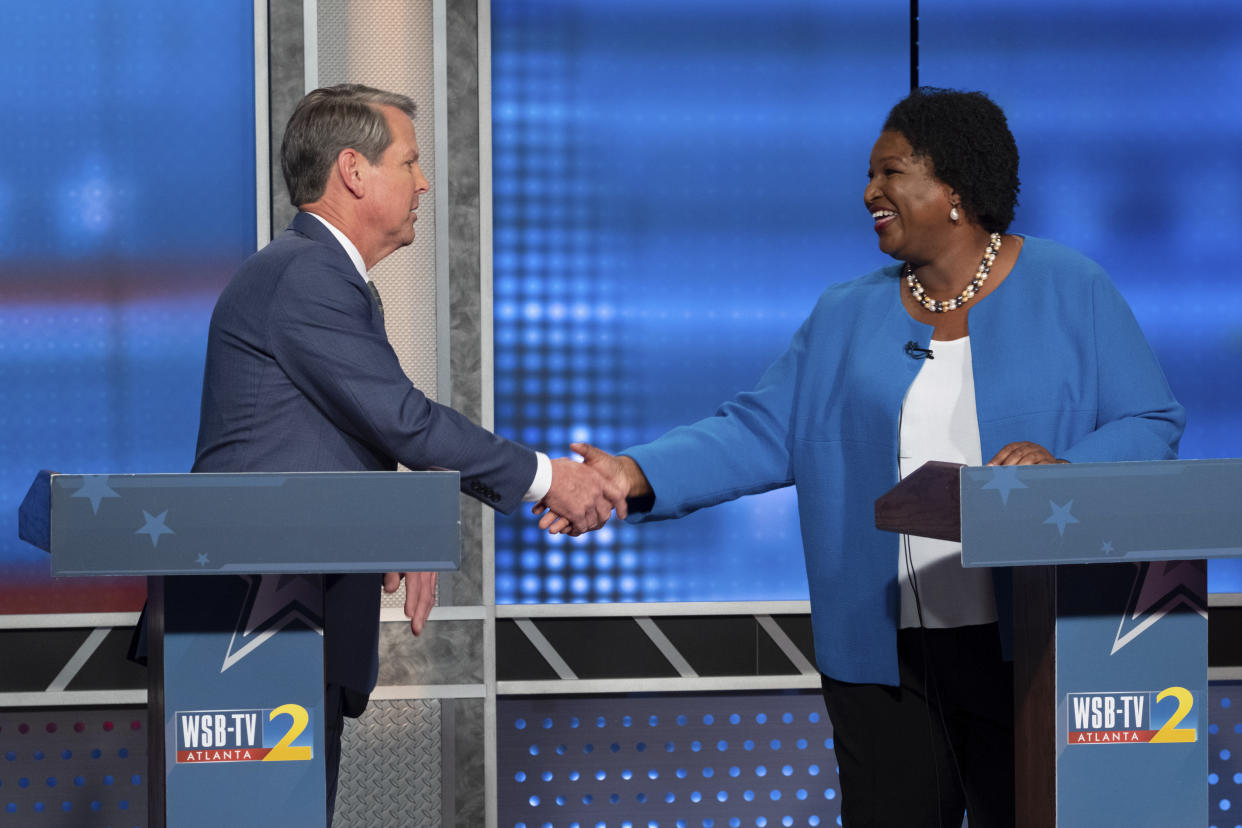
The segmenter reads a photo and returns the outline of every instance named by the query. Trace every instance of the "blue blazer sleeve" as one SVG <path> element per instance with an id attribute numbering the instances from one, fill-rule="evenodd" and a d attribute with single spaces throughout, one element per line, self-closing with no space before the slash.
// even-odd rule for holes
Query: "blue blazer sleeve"
<path id="1" fill-rule="evenodd" d="M 1094 327 L 1092 340 L 1095 346 L 1099 403 L 1095 428 L 1059 455 L 1073 462 L 1096 462 L 1175 459 L 1185 423 L 1185 410 L 1174 397 L 1160 365 L 1128 305 L 1107 277 L 1093 280 L 1090 298 L 1092 305 L 1090 322 Z"/>
<path id="2" fill-rule="evenodd" d="M 656 496 L 650 512 L 632 514 L 634 521 L 679 517 L 705 507 L 744 496 L 790 485 L 793 481 L 790 448 L 795 397 L 805 359 L 812 318 L 804 322 L 794 336 L 788 349 L 765 371 L 755 388 L 723 404 L 714 416 L 673 429 L 654 442 L 630 448 L 623 453 L 636 461 L 651 483 Z"/>

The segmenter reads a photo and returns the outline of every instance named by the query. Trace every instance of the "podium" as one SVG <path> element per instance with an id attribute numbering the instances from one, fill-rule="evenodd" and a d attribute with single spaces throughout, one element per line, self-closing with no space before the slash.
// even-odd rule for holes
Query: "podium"
<path id="1" fill-rule="evenodd" d="M 457 569 L 460 555 L 459 473 L 441 471 L 224 474 L 84 475 L 41 473 L 21 506 L 21 537 L 51 552 L 53 575 L 149 575 L 148 624 L 150 740 L 149 815 L 152 827 L 201 828 L 326 824 L 324 751 L 323 574 Z"/>
<path id="2" fill-rule="evenodd" d="M 1236 505 L 1242 488 L 1242 460 L 1201 460 L 971 468 L 934 462 L 916 471 L 876 503 L 877 528 L 962 541 L 964 566 L 1013 567 L 1017 821 L 1019 828 L 1208 825 L 1207 636 L 1206 558 L 1242 556 L 1242 514 Z"/>

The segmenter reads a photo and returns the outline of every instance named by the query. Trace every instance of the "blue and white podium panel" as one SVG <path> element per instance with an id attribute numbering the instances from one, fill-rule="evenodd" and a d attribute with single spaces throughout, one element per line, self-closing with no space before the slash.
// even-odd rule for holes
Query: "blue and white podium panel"
<path id="1" fill-rule="evenodd" d="M 1057 825 L 1063 828 L 1109 825 L 1145 826 L 1208 825 L 1208 731 L 1206 569 L 1203 560 L 1116 567 L 1061 567 L 1057 574 L 1056 673 Z"/>
<path id="2" fill-rule="evenodd" d="M 1237 507 L 1242 486 L 1242 461 L 1230 459 L 1142 462 L 1059 464 L 1036 466 L 968 467 L 961 470 L 961 524 L 965 566 L 1004 566 L 1131 561 L 1150 561 L 1242 557 L 1242 510 Z"/>
<path id="3" fill-rule="evenodd" d="M 961 472 L 963 562 L 971 566 L 1019 566 L 1108 562 L 1108 566 L 1058 566 L 1055 571 L 1056 814 L 1058 827 L 1208 825 L 1207 671 L 1208 644 L 1205 558 L 1242 555 L 1242 524 L 1236 506 L 1242 463 L 1225 460 L 965 468 Z"/>
<path id="4" fill-rule="evenodd" d="M 323 825 L 325 800 L 322 635 L 322 579 L 312 574 L 263 577 L 167 578 L 164 584 L 164 748 L 167 825 L 191 828 L 255 825 Z"/>
<path id="5" fill-rule="evenodd" d="M 460 558 L 459 473 L 450 471 L 256 474 L 39 475 L 20 509 L 21 537 L 50 551 L 55 575 L 165 575 L 150 579 L 147 648 L 150 657 L 151 793 L 148 810 L 153 828 L 216 828 L 220 826 L 325 825 L 323 612 L 323 574 L 456 569 Z"/>
<path id="6" fill-rule="evenodd" d="M 426 570 L 456 570 L 460 560 L 457 471 L 420 472 L 329 472 L 214 474 L 50 475 L 51 537 L 54 575 L 123 575 L 318 572 L 403 571 L 413 558 Z"/>

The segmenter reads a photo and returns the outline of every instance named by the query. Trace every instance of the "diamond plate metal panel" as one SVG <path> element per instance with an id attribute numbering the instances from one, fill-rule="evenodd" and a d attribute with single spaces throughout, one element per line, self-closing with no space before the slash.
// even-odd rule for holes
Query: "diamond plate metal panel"
<path id="1" fill-rule="evenodd" d="M 404 609 L 405 603 L 405 586 L 403 582 L 394 593 L 386 593 L 381 589 L 381 608 L 387 608 Z M 441 587 L 438 580 L 434 605 L 437 606 L 441 605 Z M 440 577 L 441 579 L 452 573 L 441 573 Z"/>
<path id="2" fill-rule="evenodd" d="M 441 825 L 442 808 L 441 749 L 441 706 L 437 700 L 373 700 L 362 717 L 356 720 L 347 720 L 343 738 L 338 795 L 334 824 L 338 828 L 367 828 Z"/>
<path id="3" fill-rule="evenodd" d="M 353 81 L 408 95 L 417 102 L 419 109 L 414 121 L 421 154 L 420 166 L 435 191 L 435 130 L 432 3 L 395 0 L 318 0 L 318 69 L 320 86 Z M 435 243 L 437 218 L 430 192 L 420 200 L 416 239 L 412 245 L 396 252 L 374 268 L 371 274 L 382 294 L 389 337 L 403 367 L 416 386 L 434 400 L 437 386 L 437 356 Z"/>

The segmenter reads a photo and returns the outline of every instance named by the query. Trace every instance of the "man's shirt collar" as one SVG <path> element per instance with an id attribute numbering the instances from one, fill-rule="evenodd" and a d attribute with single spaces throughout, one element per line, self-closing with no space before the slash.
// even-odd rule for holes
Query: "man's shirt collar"
<path id="1" fill-rule="evenodd" d="M 349 240 L 347 236 L 322 216 L 309 211 L 304 211 L 318 220 L 327 228 L 341 245 L 355 266 L 358 272 L 365 281 L 370 282 L 363 258 L 353 243 Z"/>

